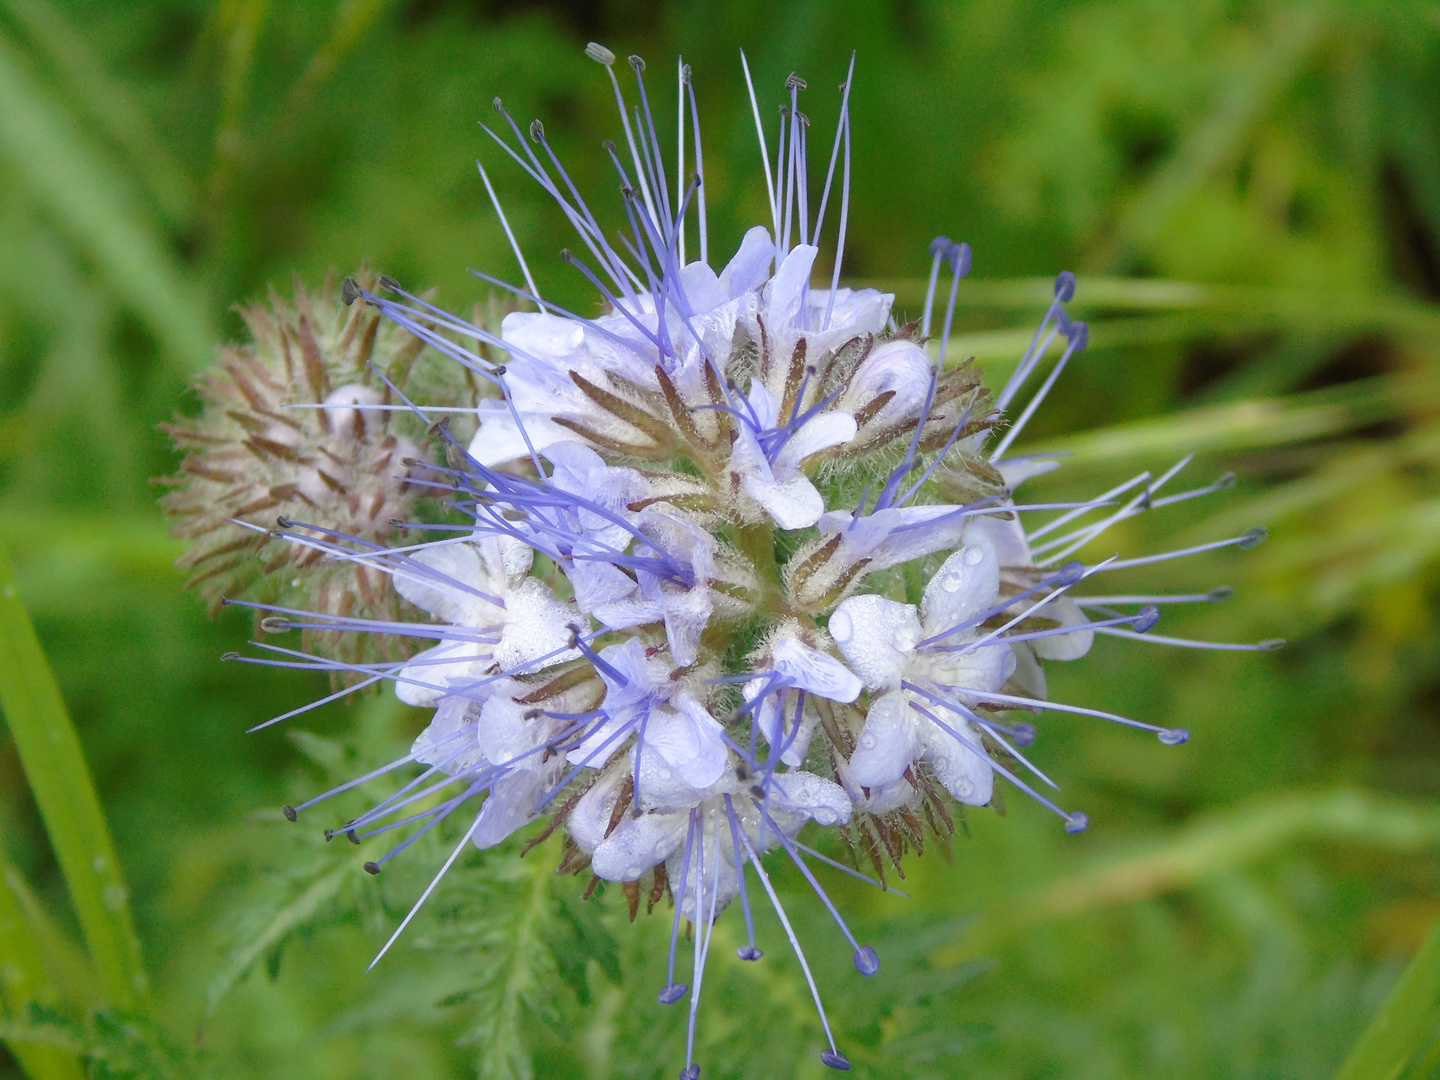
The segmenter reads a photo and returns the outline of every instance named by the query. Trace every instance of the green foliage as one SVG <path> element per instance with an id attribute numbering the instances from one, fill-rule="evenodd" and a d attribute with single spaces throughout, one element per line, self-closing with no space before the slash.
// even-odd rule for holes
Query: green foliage
<path id="1" fill-rule="evenodd" d="M 278 810 L 403 754 L 423 718 L 383 697 L 328 707 L 252 736 L 245 729 L 329 691 L 304 675 L 218 664 L 250 627 L 184 594 L 148 479 L 177 465 L 155 425 L 195 406 L 184 387 L 240 324 L 230 305 L 364 260 L 460 310 L 490 300 L 466 267 L 514 277 L 513 257 L 472 165 L 483 154 L 542 289 L 568 305 L 594 302 L 552 253 L 569 241 L 562 216 L 502 160 L 477 127 L 497 93 L 521 119 L 539 115 L 582 190 L 605 212 L 613 186 L 597 144 L 616 135 L 607 83 L 580 50 L 591 36 L 664 72 L 677 52 L 694 68 L 704 128 L 713 257 L 732 246 L 764 200 L 736 49 L 745 46 L 764 102 L 792 69 L 811 80 L 804 107 L 823 143 L 849 50 L 859 48 L 847 274 L 896 290 L 902 310 L 918 311 L 928 240 L 943 232 L 975 247 L 977 277 L 960 291 L 959 346 L 998 380 L 1024 349 L 1057 268 L 1075 269 L 1092 343 L 1024 440 L 1075 452 L 1043 495 L 1066 499 L 1195 452 L 1203 476 L 1234 469 L 1242 480 L 1227 496 L 1127 523 L 1117 545 L 1179 547 L 1267 524 L 1267 545 L 1152 575 L 1155 587 L 1237 585 L 1235 601 L 1174 614 L 1175 633 L 1224 640 L 1290 636 L 1286 652 L 1247 658 L 1099 644 L 1087 665 L 1054 672 L 1057 695 L 1193 730 L 1184 749 L 1068 719 L 1048 726 L 1036 751 L 1094 825 L 1073 839 L 1028 806 L 971 815 L 949 861 L 928 851 L 897 898 L 836 875 L 825 883 L 884 962 L 874 980 L 856 976 L 843 941 L 781 859 L 771 869 L 859 1076 L 1281 1077 L 1435 1076 L 1440 677 L 1434 610 L 1440 527 L 1440 28 L 1423 2 L 986 2 L 722 4 L 478 4 L 430 0 L 147 0 L 126 5 L 0 0 L 0 543 L 14 555 L 18 593 L 0 601 L 0 687 L 10 739 L 0 751 L 1 1076 L 78 1077 L 665 1076 L 683 1057 L 685 1007 L 658 1007 L 671 914 L 665 906 L 631 924 L 619 889 L 581 900 L 587 879 L 555 875 L 556 846 L 465 853 L 398 943 L 369 975 L 365 970 L 461 837 L 440 828 L 371 877 L 359 865 L 386 849 L 322 838 L 366 803 L 349 791 L 287 823 Z M 718 924 L 696 1040 L 706 1076 L 819 1076 L 821 1036 L 799 971 L 772 916 L 758 916 L 764 962 L 735 963 L 736 914 Z M 143 995 L 134 919 L 154 987 Z"/>

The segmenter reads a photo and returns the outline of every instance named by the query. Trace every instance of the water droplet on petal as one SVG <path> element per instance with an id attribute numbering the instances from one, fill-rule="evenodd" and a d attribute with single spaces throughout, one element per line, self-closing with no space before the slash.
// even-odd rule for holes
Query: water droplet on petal
<path id="1" fill-rule="evenodd" d="M 968 778 L 962 778 L 957 783 L 956 788 L 957 796 L 961 798 L 967 798 L 973 794 L 974 788 L 972 781 Z"/>
<path id="2" fill-rule="evenodd" d="M 859 745 L 864 749 L 872 749 L 876 746 L 877 742 L 875 735 L 867 733 L 863 735 L 859 741 Z"/>
<path id="3" fill-rule="evenodd" d="M 829 632 L 837 643 L 844 643 L 850 641 L 853 635 L 853 623 L 848 612 L 841 610 L 835 612 L 831 617 L 828 624 Z"/>
<path id="4" fill-rule="evenodd" d="M 962 561 L 969 566 L 974 566 L 979 564 L 984 558 L 984 551 L 979 545 L 973 545 L 966 548 L 962 556 Z"/>

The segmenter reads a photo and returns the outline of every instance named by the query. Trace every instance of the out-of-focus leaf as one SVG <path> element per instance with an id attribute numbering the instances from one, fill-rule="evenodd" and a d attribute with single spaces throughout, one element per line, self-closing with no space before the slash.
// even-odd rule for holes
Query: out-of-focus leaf
<path id="1" fill-rule="evenodd" d="M 1235 870 L 1297 841 L 1341 841 L 1394 851 L 1420 851 L 1440 843 L 1440 807 L 1411 804 L 1365 792 L 1344 790 L 1324 793 L 1296 793 L 1268 799 L 1205 819 L 1189 827 L 1178 840 L 1138 854 L 1105 857 L 1093 868 L 1060 880 L 1036 895 L 1007 903 L 1004 910 L 977 921 L 961 941 L 940 951 L 939 956 L 950 963 L 992 946 L 1008 935 L 1028 925 L 1186 888 L 1205 878 Z"/>
<path id="2" fill-rule="evenodd" d="M 353 859 L 319 877 L 292 902 L 281 909 L 263 931 L 234 952 L 225 965 L 212 980 L 206 990 L 206 1014 L 213 1014 L 229 992 L 260 958 L 278 947 L 298 928 L 308 923 L 333 900 L 343 885 L 360 873 L 360 863 Z"/>
<path id="3" fill-rule="evenodd" d="M 204 311 L 181 274 L 133 209 L 126 188 L 109 162 L 89 145 L 62 109 L 41 89 L 18 53 L 0 38 L 0 97 L 6 104 L 0 111 L 0 147 L 23 179 L 33 198 L 47 209 L 59 227 L 103 268 L 114 288 L 151 325 L 174 361 L 187 371 L 207 362 L 211 353 L 211 332 Z"/>
<path id="4" fill-rule="evenodd" d="M 18 597 L 8 556 L 0 547 L 0 701 L 34 797 L 64 876 L 91 958 L 110 1004 L 131 1010 L 144 1001 L 149 991 L 128 903 L 129 895 L 79 740 L 29 618 Z"/>
<path id="5" fill-rule="evenodd" d="M 1161 458 L 1189 453 L 1233 451 L 1278 446 L 1324 437 L 1361 427 L 1440 401 L 1440 380 L 1385 376 L 1284 398 L 1235 402 L 1071 436 L 1050 444 L 1024 447 L 1027 454 L 1066 453 L 1076 466 L 1108 464 L 1140 458 Z"/>
<path id="6" fill-rule="evenodd" d="M 60 10 L 40 0 L 5 0 L 4 6 L 48 57 L 67 88 L 89 116 L 126 150 L 126 163 L 144 182 L 157 205 L 171 221 L 181 221 L 190 213 L 194 199 L 193 185 L 156 132 L 153 125 L 122 84 L 112 78 L 87 42 L 74 30 Z"/>
<path id="7" fill-rule="evenodd" d="M 47 975 L 38 943 L 31 932 L 31 925 L 9 883 L 18 874 L 0 859 L 0 997 L 9 1023 L 15 1023 L 27 1014 L 31 1001 L 54 1003 L 58 996 Z M 59 1047 L 26 1041 L 14 1031 L 4 1036 L 10 1050 L 32 1080 L 78 1080 L 82 1075 L 79 1063 L 73 1054 Z"/>
<path id="8" fill-rule="evenodd" d="M 1337 1080 L 1395 1080 L 1415 1058 L 1425 1052 L 1440 1036 L 1440 921 L 1436 922 L 1423 946 L 1413 959 L 1335 1076 Z M 1417 1076 L 1430 1075 L 1427 1071 L 1411 1074 Z"/>

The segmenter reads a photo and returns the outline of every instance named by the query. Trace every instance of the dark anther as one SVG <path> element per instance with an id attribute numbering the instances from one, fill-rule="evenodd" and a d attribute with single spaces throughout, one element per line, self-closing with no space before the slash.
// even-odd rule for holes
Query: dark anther
<path id="1" fill-rule="evenodd" d="M 497 95 L 492 102 L 493 109 L 497 112 L 503 112 L 503 108 L 502 99 Z"/>
<path id="2" fill-rule="evenodd" d="M 638 74 L 644 71 L 646 66 L 645 61 L 637 55 L 632 54 L 627 58 L 630 65 Z"/>
<path id="3" fill-rule="evenodd" d="M 1210 591 L 1207 595 L 1207 600 L 1212 603 L 1217 602 L 1221 602 L 1230 599 L 1234 594 L 1234 588 L 1230 586 L 1221 586 Z"/>
<path id="4" fill-rule="evenodd" d="M 573 256 L 568 248 L 561 248 L 560 255 L 561 260 L 567 263 L 571 262 L 573 260 Z"/>
<path id="5" fill-rule="evenodd" d="M 603 140 L 601 146 L 608 153 L 614 153 L 616 149 L 616 144 L 610 140 Z"/>
<path id="6" fill-rule="evenodd" d="M 805 90 L 808 86 L 807 81 L 793 72 L 787 77 L 785 85 L 787 90 Z"/>
<path id="7" fill-rule="evenodd" d="M 379 875 L 381 868 L 378 862 L 369 861 L 363 864 L 364 871 L 372 875 Z"/>
<path id="8" fill-rule="evenodd" d="M 568 643 L 571 648 L 576 648 L 581 631 L 579 624 L 575 623 L 571 623 L 566 626 L 570 633 Z"/>
<path id="9" fill-rule="evenodd" d="M 686 86 L 690 85 L 692 80 L 692 70 L 690 64 L 683 64 L 681 71 L 681 79 Z"/>
<path id="10" fill-rule="evenodd" d="M 278 528 L 285 529 L 294 527 L 296 523 L 291 519 L 281 516 L 276 519 Z"/>
<path id="11" fill-rule="evenodd" d="M 543 141 L 544 137 L 544 130 L 542 122 L 536 119 L 530 123 L 529 132 L 533 142 L 539 143 Z"/>
<path id="12" fill-rule="evenodd" d="M 450 421 L 449 416 L 440 419 L 427 426 L 426 431 L 426 435 L 433 438 L 440 435 L 448 429 Z"/>
<path id="13" fill-rule="evenodd" d="M 679 1000 L 688 992 L 689 988 L 687 984 L 672 983 L 663 988 L 658 997 L 660 1003 L 668 1005 L 674 1003 Z"/>
<path id="14" fill-rule="evenodd" d="M 345 834 L 348 840 L 354 845 L 359 846 L 361 842 L 353 829 L 348 829 Z"/>
<path id="15" fill-rule="evenodd" d="M 342 283 L 341 294 L 342 300 L 347 307 L 352 305 L 362 294 L 360 287 L 353 277 L 347 276 Z"/>
<path id="16" fill-rule="evenodd" d="M 382 289 L 389 292 L 402 293 L 404 290 L 396 279 L 387 275 L 382 275 L 378 280 L 377 284 Z"/>
<path id="17" fill-rule="evenodd" d="M 387 522 L 392 529 L 401 530 L 407 528 L 407 524 L 403 519 L 397 518 L 392 518 Z"/>
<path id="18" fill-rule="evenodd" d="M 821 1052 L 822 1063 L 831 1068 L 840 1071 L 849 1071 L 852 1066 L 847 1056 L 837 1050 L 828 1049 Z"/>
<path id="19" fill-rule="evenodd" d="M 221 661 L 231 661 L 240 659 L 241 654 L 237 652 L 232 651 L 222 654 Z"/>
<path id="20" fill-rule="evenodd" d="M 691 1063 L 682 1070 L 679 1075 L 679 1080 L 698 1080 L 701 1073 L 701 1066 L 697 1063 Z"/>
<path id="21" fill-rule="evenodd" d="M 289 805 L 282 806 L 282 813 L 286 820 L 293 823 L 297 821 L 298 815 L 294 807 Z"/>
<path id="22" fill-rule="evenodd" d="M 522 714 L 523 718 L 527 720 L 534 720 L 544 716 L 544 710 L 537 707 L 529 710 Z"/>
<path id="23" fill-rule="evenodd" d="M 748 768 L 741 762 L 736 764 L 736 778 L 742 783 L 749 779 L 750 774 Z"/>
<path id="24" fill-rule="evenodd" d="M 285 633 L 293 628 L 291 621 L 283 617 L 272 616 L 261 619 L 260 627 L 263 632 L 272 634 Z"/>
<path id="25" fill-rule="evenodd" d="M 1222 490 L 1227 489 L 1234 486 L 1237 481 L 1237 477 L 1235 473 L 1231 472 L 1227 472 L 1218 479 L 1215 484 L 1216 488 Z"/>
<path id="26" fill-rule="evenodd" d="M 1249 530 L 1239 538 L 1238 547 L 1243 550 L 1249 550 L 1255 548 L 1267 538 L 1268 530 L 1263 526 L 1258 526 Z"/>
<path id="27" fill-rule="evenodd" d="M 501 364 L 495 366 L 493 373 L 498 376 L 504 376 L 507 370 L 506 365 Z"/>
<path id="28" fill-rule="evenodd" d="M 335 834 L 334 830 L 326 829 L 324 832 L 324 838 L 327 843 L 330 842 Z"/>
<path id="29" fill-rule="evenodd" d="M 749 790 L 750 793 L 754 798 L 763 800 L 766 796 L 766 793 L 762 785 L 754 785 Z"/>

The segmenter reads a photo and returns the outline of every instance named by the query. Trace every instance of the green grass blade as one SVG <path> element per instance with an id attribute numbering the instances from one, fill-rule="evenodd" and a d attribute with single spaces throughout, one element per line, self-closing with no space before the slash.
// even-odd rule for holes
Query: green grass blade
<path id="1" fill-rule="evenodd" d="M 1381 377 L 1286 397 L 1228 403 L 1071 436 L 1051 444 L 1022 447 L 1021 453 L 1069 452 L 1067 461 L 1079 465 L 1105 465 L 1154 456 L 1245 450 L 1306 441 L 1369 425 L 1407 412 L 1437 400 L 1435 381 Z"/>
<path id="2" fill-rule="evenodd" d="M 1440 921 L 1437 921 L 1425 942 L 1352 1050 L 1349 1056 L 1335 1075 L 1335 1080 L 1394 1080 L 1414 1058 L 1432 1045 L 1440 1032 Z"/>
<path id="3" fill-rule="evenodd" d="M 93 964 L 109 1005 L 133 1010 L 145 999 L 147 986 L 120 866 L 79 740 L 33 628 L 18 595 L 9 557 L 0 547 L 0 701 L 27 778 L 62 871 Z"/>
<path id="4" fill-rule="evenodd" d="M 117 293 L 149 323 L 172 356 L 187 372 L 208 363 L 212 353 L 211 334 L 204 310 L 177 268 L 135 212 L 126 185 L 108 160 L 85 141 L 68 115 L 40 88 L 21 56 L 0 37 L 0 151 L 33 197 L 103 270 Z"/>
<path id="5" fill-rule="evenodd" d="M 1188 888 L 1205 879 L 1237 870 L 1299 841 L 1347 842 L 1375 849 L 1410 852 L 1432 849 L 1440 842 L 1440 810 L 1359 791 L 1343 790 L 1319 793 L 1287 793 L 1203 818 L 1183 831 L 1174 842 L 1132 854 L 1099 858 L 1092 867 L 1062 879 L 1034 895 L 1012 899 L 972 925 L 958 942 L 946 946 L 936 958 L 943 963 L 961 962 L 985 951 L 1024 927 Z"/>
<path id="6" fill-rule="evenodd" d="M 35 939 L 19 899 L 8 885 L 17 872 L 0 860 L 0 997 L 3 1001 L 5 1013 L 13 1020 L 22 1021 L 31 1002 L 54 1004 L 58 996 L 46 972 L 39 945 Z M 80 1080 L 83 1074 L 80 1064 L 74 1055 L 60 1048 L 7 1037 L 7 1048 L 32 1080 Z"/>

